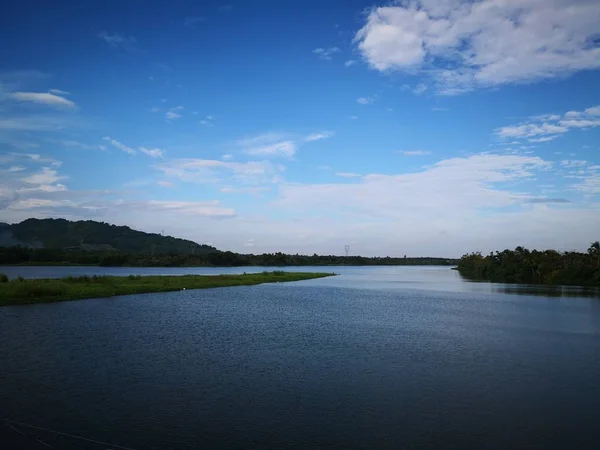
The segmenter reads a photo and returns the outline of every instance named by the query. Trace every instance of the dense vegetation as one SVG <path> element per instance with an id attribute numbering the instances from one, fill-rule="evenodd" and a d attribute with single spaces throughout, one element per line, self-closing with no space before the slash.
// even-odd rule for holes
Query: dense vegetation
<path id="1" fill-rule="evenodd" d="M 31 248 L 62 249 L 97 251 L 116 251 L 135 254 L 166 254 L 170 253 L 185 254 L 205 253 L 216 250 L 214 247 L 203 245 L 187 240 L 134 230 L 126 226 L 117 226 L 102 222 L 90 221 L 70 221 L 63 219 L 28 219 L 20 223 L 11 225 L 1 223 L 0 230 L 2 237 L 2 245 L 6 246 L 19 245 Z"/>
<path id="2" fill-rule="evenodd" d="M 91 251 L 55 249 L 36 249 L 17 246 L 18 247 L 0 247 L 0 265 L 67 265 L 71 264 L 111 266 L 159 266 L 163 267 L 208 266 L 287 266 L 291 265 L 310 266 L 343 265 L 456 265 L 459 260 L 442 258 L 421 258 L 403 257 L 405 258 L 345 256 L 293 255 L 278 253 L 255 255 L 240 254 L 228 251 L 223 252 L 215 250 L 208 253 L 191 255 L 171 253 L 165 254 L 137 254 L 109 251 Z"/>
<path id="3" fill-rule="evenodd" d="M 496 282 L 588 286 L 600 286 L 600 242 L 594 242 L 589 248 L 587 253 L 571 252 L 560 252 L 553 250 L 538 251 L 517 247 L 514 251 L 508 250 L 501 252 L 496 252 L 484 257 L 479 253 L 473 253 L 463 256 L 458 265 L 459 273 L 467 278 L 478 280 L 487 280 Z"/>
<path id="4" fill-rule="evenodd" d="M 8 281 L 6 277 L 0 274 L 0 306 L 53 302 L 91 298 L 101 298 L 121 295 L 175 291 L 186 289 L 197 289 L 260 284 L 265 283 L 298 281 L 325 277 L 335 275 L 324 273 L 302 273 L 276 271 L 253 274 L 206 276 L 191 275 L 181 276 L 140 276 L 131 275 L 127 277 L 99 276 L 68 277 L 60 279 L 26 279 L 20 278 Z"/>
<path id="5" fill-rule="evenodd" d="M 219 251 L 213 247 L 198 244 L 191 241 L 137 231 L 125 227 L 92 221 L 71 222 L 64 219 L 28 219 L 16 225 L 0 224 L 0 265 L 61 265 L 142 266 L 168 266 L 172 267 L 195 266 L 288 266 L 292 265 L 311 266 L 342 265 L 456 265 L 459 261 L 454 259 L 422 257 L 414 258 L 405 256 L 401 258 L 383 257 L 296 255 L 277 253 L 255 255 Z"/>

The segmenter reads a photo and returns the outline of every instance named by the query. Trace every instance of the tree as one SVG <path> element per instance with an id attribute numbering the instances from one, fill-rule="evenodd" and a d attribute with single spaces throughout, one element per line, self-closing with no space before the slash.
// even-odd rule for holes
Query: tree
<path id="1" fill-rule="evenodd" d="M 592 256 L 597 258 L 597 268 L 600 268 L 600 242 L 598 241 L 594 241 L 590 246 L 588 250 L 588 253 Z"/>

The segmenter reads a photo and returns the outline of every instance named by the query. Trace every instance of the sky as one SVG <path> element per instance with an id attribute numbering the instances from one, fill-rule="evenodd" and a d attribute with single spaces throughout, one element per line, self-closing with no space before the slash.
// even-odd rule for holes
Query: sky
<path id="1" fill-rule="evenodd" d="M 12 223 L 31 218 L 91 219 L 184 238 L 243 253 L 280 252 L 310 254 L 344 254 L 345 244 L 353 255 L 458 257 L 470 251 L 486 252 L 519 246 L 585 251 L 591 242 L 600 239 L 600 2 L 596 0 L 534 0 L 276 1 L 153 1 L 147 0 L 59 1 L 8 0 L 0 5 L 0 158 L 0 221 Z"/>

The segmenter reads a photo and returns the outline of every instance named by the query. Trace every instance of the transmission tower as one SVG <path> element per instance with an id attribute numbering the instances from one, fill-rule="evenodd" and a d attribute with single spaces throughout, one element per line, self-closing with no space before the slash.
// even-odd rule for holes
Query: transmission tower
<path id="1" fill-rule="evenodd" d="M 345 245 L 345 256 L 348 257 L 349 253 L 350 247 L 349 245 Z"/>

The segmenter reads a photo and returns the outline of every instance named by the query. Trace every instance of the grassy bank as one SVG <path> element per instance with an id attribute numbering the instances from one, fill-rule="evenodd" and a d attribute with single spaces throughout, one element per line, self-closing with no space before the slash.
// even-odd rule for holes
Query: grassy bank
<path id="1" fill-rule="evenodd" d="M 275 271 L 270 272 L 236 275 L 224 275 L 212 276 L 196 275 L 174 276 L 137 276 L 131 275 L 127 277 L 99 276 L 68 277 L 59 279 L 18 279 L 0 282 L 0 306 L 32 304 L 96 298 L 103 298 L 121 295 L 175 291 L 186 289 L 198 289 L 261 284 L 266 283 L 298 281 L 332 276 L 332 273 L 308 273 Z"/>

